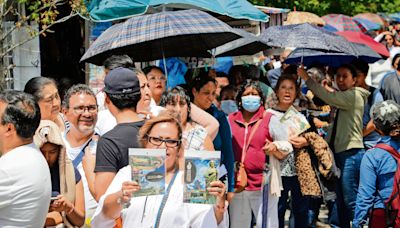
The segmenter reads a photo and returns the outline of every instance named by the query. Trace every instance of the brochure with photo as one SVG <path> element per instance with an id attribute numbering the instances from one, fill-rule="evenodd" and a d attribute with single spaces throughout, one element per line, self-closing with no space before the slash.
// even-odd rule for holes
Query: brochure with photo
<path id="1" fill-rule="evenodd" d="M 183 199 L 184 203 L 209 204 L 214 204 L 216 201 L 216 197 L 208 193 L 207 189 L 212 181 L 218 181 L 218 168 L 220 165 L 220 151 L 208 151 L 188 150 L 185 151 L 184 184 L 184 195 Z"/>
<path id="2" fill-rule="evenodd" d="M 164 194 L 165 190 L 165 165 L 166 149 L 153 149 L 133 148 L 129 148 L 129 163 L 131 167 L 132 177 L 132 181 L 137 182 L 140 186 L 140 190 L 134 193 L 133 197 L 156 195 Z"/>
<path id="3" fill-rule="evenodd" d="M 298 112 L 292 105 L 285 113 L 280 120 L 280 122 L 284 123 L 288 128 L 289 137 L 290 136 L 297 136 L 304 132 L 311 127 L 305 116 Z"/>

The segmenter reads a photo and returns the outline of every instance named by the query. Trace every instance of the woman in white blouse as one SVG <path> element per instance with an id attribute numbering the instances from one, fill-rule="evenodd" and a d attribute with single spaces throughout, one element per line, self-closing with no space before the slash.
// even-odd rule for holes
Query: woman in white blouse
<path id="1" fill-rule="evenodd" d="M 129 165 L 119 171 L 107 191 L 105 195 L 101 197 L 97 210 L 92 220 L 92 227 L 112 227 L 115 219 L 121 217 L 122 221 L 123 227 L 218 227 L 228 227 L 228 222 L 225 204 L 225 193 L 226 187 L 222 182 L 218 181 L 211 182 L 208 192 L 217 197 L 216 205 L 196 204 L 189 204 L 183 203 L 183 173 L 179 168 L 179 164 L 178 159 L 182 151 L 181 146 L 182 128 L 177 119 L 170 113 L 165 112 L 156 117 L 149 120 L 142 127 L 139 134 L 139 139 L 145 148 L 154 149 L 166 149 L 166 191 L 164 195 L 158 195 L 135 197 L 131 198 L 140 187 L 136 182 L 131 181 L 131 169 Z M 129 207 L 124 209 L 124 206 L 129 202 Z"/>

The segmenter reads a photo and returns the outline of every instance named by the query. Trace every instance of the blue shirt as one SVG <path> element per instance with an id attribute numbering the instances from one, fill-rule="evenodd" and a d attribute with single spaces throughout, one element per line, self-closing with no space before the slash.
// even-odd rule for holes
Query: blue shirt
<path id="1" fill-rule="evenodd" d="M 368 98 L 367 102 L 364 107 L 363 120 L 363 128 L 365 128 L 370 120 L 372 116 L 371 109 L 373 105 L 382 101 L 383 101 L 383 97 L 379 90 L 373 87 L 370 87 L 369 91 L 371 93 Z M 365 149 L 369 149 L 373 147 L 378 143 L 381 141 L 381 136 L 375 130 L 368 135 L 363 138 Z"/>
<path id="2" fill-rule="evenodd" d="M 221 163 L 224 164 L 228 174 L 227 176 L 228 182 L 228 192 L 234 192 L 234 183 L 235 185 L 234 176 L 234 156 L 232 146 L 232 135 L 229 123 L 224 112 L 221 111 L 213 105 L 206 111 L 209 113 L 215 118 L 216 118 L 219 123 L 219 129 L 218 133 L 213 142 L 216 151 L 221 151 Z"/>
<path id="3" fill-rule="evenodd" d="M 274 89 L 280 76 L 281 76 L 282 70 L 281 68 L 274 68 L 276 69 L 272 69 L 267 72 L 267 78 L 270 83 L 272 89 Z"/>
<path id="4" fill-rule="evenodd" d="M 384 201 L 388 199 L 391 194 L 393 187 L 394 175 L 397 168 L 397 163 L 390 153 L 380 148 L 373 148 L 366 152 L 362 160 L 360 168 L 360 179 L 356 203 L 355 214 L 353 222 L 353 227 L 359 227 L 359 225 L 365 224 L 368 217 L 368 211 L 372 208 L 384 208 Z M 400 152 L 400 141 L 395 141 L 391 139 L 388 144 Z"/>

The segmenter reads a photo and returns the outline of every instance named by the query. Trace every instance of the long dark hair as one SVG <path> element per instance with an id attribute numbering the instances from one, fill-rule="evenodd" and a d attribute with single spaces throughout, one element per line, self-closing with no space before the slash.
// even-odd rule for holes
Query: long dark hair
<path id="1" fill-rule="evenodd" d="M 207 83 L 211 82 L 217 85 L 217 83 L 215 79 L 207 75 L 200 75 L 198 76 L 192 80 L 190 87 L 190 92 L 189 94 L 192 101 L 194 100 L 194 96 L 192 90 L 194 89 L 198 92 L 200 91 L 202 87 L 206 85 Z"/>

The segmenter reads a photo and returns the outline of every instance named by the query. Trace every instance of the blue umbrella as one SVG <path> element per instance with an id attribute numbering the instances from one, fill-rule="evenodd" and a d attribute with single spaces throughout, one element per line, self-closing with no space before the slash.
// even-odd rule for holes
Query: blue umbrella
<path id="1" fill-rule="evenodd" d="M 264 50 L 268 48 L 268 45 L 267 45 L 259 39 L 259 37 L 252 34 L 241 29 L 235 29 L 235 30 L 238 34 L 242 36 L 243 37 L 230 42 L 218 47 L 213 50 L 213 54 L 217 57 L 229 56 L 252 55 L 256 53 Z"/>
<path id="2" fill-rule="evenodd" d="M 396 22 L 400 22 L 400 12 L 396 13 L 394 13 L 387 16 L 393 21 Z"/>
<path id="3" fill-rule="evenodd" d="M 364 27 L 367 31 L 376 30 L 380 29 L 381 26 L 378 24 L 369 20 L 362 18 L 353 17 L 353 20 L 360 25 Z"/>
<path id="4" fill-rule="evenodd" d="M 166 0 L 120 0 L 116 1 L 106 0 L 91 0 L 85 2 L 90 15 L 90 19 L 97 22 L 111 21 L 121 19 L 128 18 L 132 16 L 145 14 L 152 7 L 161 7 L 170 6 L 176 8 L 198 8 L 234 18 L 239 19 L 246 19 L 256 21 L 268 22 L 269 16 L 264 13 L 245 0 Z"/>
<path id="5" fill-rule="evenodd" d="M 116 24 L 111 27 L 104 32 L 94 41 L 81 59 L 81 61 L 102 65 L 104 60 L 112 55 L 119 54 L 127 54 L 135 61 L 147 61 L 161 59 L 165 57 L 212 57 L 208 51 L 218 46 L 241 37 L 231 27 L 207 13 L 197 10 L 182 10 L 180 11 L 171 11 L 134 17 L 122 23 Z"/>
<path id="6" fill-rule="evenodd" d="M 327 24 L 324 26 L 323 25 L 323 29 L 324 29 L 330 32 L 334 33 L 338 31 L 334 26 Z"/>
<path id="7" fill-rule="evenodd" d="M 278 26 L 272 26 L 268 28 L 260 35 L 260 39 L 270 46 L 281 47 L 292 47 L 301 48 L 318 49 L 327 51 L 340 52 L 354 55 L 355 51 L 350 43 L 344 38 L 339 35 L 329 32 L 317 26 L 306 23 L 304 24 L 298 24 Z"/>
<path id="8" fill-rule="evenodd" d="M 356 43 L 352 43 L 352 44 L 357 52 L 358 56 L 346 54 L 346 53 L 331 52 L 327 51 L 310 49 L 300 48 L 295 49 L 288 57 L 285 61 L 285 63 L 290 64 L 298 64 L 302 63 L 306 66 L 310 66 L 317 63 L 334 67 L 337 67 L 341 65 L 349 63 L 358 58 L 368 63 L 372 63 L 382 58 L 381 56 L 369 47 L 365 45 Z"/>

